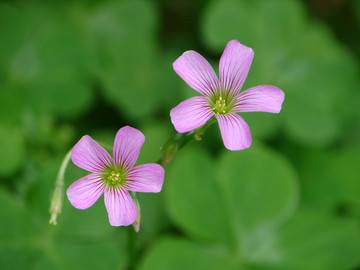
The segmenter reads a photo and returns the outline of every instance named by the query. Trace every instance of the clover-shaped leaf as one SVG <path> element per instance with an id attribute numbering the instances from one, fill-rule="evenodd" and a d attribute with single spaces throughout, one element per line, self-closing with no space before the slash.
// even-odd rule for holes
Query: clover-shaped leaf
<path id="1" fill-rule="evenodd" d="M 226 152 L 217 158 L 217 164 L 204 152 L 200 149 L 187 149 L 178 157 L 177 162 L 171 165 L 167 177 L 168 181 L 166 194 L 168 203 L 169 214 L 183 230 L 196 238 L 223 244 L 236 249 L 241 249 L 244 242 L 257 241 L 258 234 L 264 227 L 270 228 L 282 222 L 293 212 L 297 201 L 297 190 L 296 175 L 286 160 L 272 152 L 259 147 L 240 152 Z"/>
<path id="2" fill-rule="evenodd" d="M 348 269 L 358 264 L 360 247 L 354 239 L 359 239 L 359 232 L 354 221 L 330 216 L 320 211 L 300 210 L 294 213 L 298 195 L 297 175 L 288 161 L 280 155 L 254 142 L 255 146 L 247 150 L 239 152 L 225 152 L 212 159 L 200 148 L 185 149 L 177 158 L 177 162 L 170 165 L 167 175 L 167 185 L 166 196 L 169 214 L 179 229 L 189 235 L 187 240 L 166 238 L 156 244 L 146 255 L 141 269 L 156 269 L 156 262 L 161 257 L 166 259 L 161 269 L 174 269 L 187 264 L 187 269 L 212 268 L 212 265 L 224 264 L 223 269 Z M 203 259 L 207 255 L 211 263 Z M 193 260 L 193 265 L 189 264 Z"/>
<path id="3" fill-rule="evenodd" d="M 360 174 L 359 165 L 360 161 L 359 146 L 354 145 L 338 150 L 324 152 L 316 151 L 310 152 L 303 157 L 300 165 L 303 182 L 303 196 L 304 204 L 311 207 L 325 210 L 331 213 L 338 213 L 348 215 L 353 215 L 352 210 L 356 209 L 359 205 L 360 189 Z"/>
<path id="4" fill-rule="evenodd" d="M 214 270 L 219 269 L 228 270 L 232 269 L 235 264 L 230 257 L 226 254 L 226 250 L 216 247 L 205 247 L 198 245 L 186 240 L 172 237 L 165 237 L 157 243 L 149 253 L 142 264 L 141 269 L 144 270 L 153 270 L 151 269 L 164 270 L 170 269 L 174 270 L 189 269 L 189 270 L 196 269 L 203 269 Z M 235 268 L 241 270 L 242 268 Z"/>
<path id="5" fill-rule="evenodd" d="M 7 128 L 3 126 L 0 126 L 0 148 L 2 153 L 0 157 L 0 175 L 6 176 L 10 175 L 16 171 L 20 166 L 24 159 L 25 153 L 25 146 L 24 139 L 23 135 L 19 132 L 19 128 Z"/>
<path id="6" fill-rule="evenodd" d="M 94 60 L 92 66 L 93 71 L 97 75 L 104 90 L 105 97 L 119 112 L 137 120 L 141 120 L 144 116 L 148 116 L 168 98 L 163 93 L 168 90 L 168 78 L 164 74 L 171 74 L 172 70 L 168 68 L 170 62 L 165 60 L 157 49 L 157 45 L 152 35 L 156 32 L 156 11 L 152 5 L 146 1 L 125 1 L 115 2 L 111 1 L 101 3 L 95 8 L 88 24 L 87 30 L 89 34 L 89 43 L 92 44 L 91 49 Z"/>

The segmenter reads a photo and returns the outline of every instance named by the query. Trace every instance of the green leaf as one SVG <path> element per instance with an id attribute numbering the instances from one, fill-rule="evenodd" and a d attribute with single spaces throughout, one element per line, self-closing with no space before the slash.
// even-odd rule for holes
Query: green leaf
<path id="1" fill-rule="evenodd" d="M 39 5 L 35 3 L 25 3 L 22 8 L 16 11 L 16 16 L 8 18 L 10 27 L 9 31 L 14 30 L 15 41 L 10 37 L 8 46 L 11 50 L 7 57 L 9 63 L 6 67 L 5 78 L 8 88 L 19 91 L 24 106 L 33 110 L 69 117 L 79 114 L 88 108 L 92 99 L 92 92 L 85 78 L 84 65 L 87 54 L 83 50 L 78 27 L 75 23 L 68 20 L 69 14 L 61 7 L 54 4 L 46 5 Z M 17 31 L 11 27 L 19 21 L 26 26 L 27 31 Z M 11 47 L 12 42 L 16 43 Z"/>
<path id="2" fill-rule="evenodd" d="M 169 84 L 164 72 L 168 72 L 168 66 L 165 67 L 166 62 L 156 48 L 156 44 L 153 35 L 155 33 L 156 19 L 156 11 L 152 5 L 145 1 L 123 1 L 121 2 L 108 2 L 100 4 L 95 11 L 89 23 L 90 41 L 94 42 L 93 51 L 95 62 L 93 65 L 94 72 L 98 75 L 105 89 L 105 97 L 122 113 L 126 114 L 128 118 L 138 119 L 149 116 L 154 110 L 166 100 L 169 100 L 163 94 Z"/>
<path id="3" fill-rule="evenodd" d="M 237 39 L 242 43 L 255 49 L 255 56 L 260 48 L 267 48 L 273 51 L 277 47 L 283 47 L 284 41 L 293 39 L 297 34 L 304 27 L 305 21 L 304 11 L 302 5 L 297 1 L 292 0 L 286 1 L 271 0 L 269 1 L 256 0 L 252 1 L 213 1 L 207 8 L 204 13 L 202 23 L 202 32 L 206 45 L 220 53 L 223 49 L 225 44 L 232 39 Z M 265 40 L 267 43 L 260 43 Z"/>
<path id="4" fill-rule="evenodd" d="M 23 8 L 19 8 L 19 6 L 12 3 L 6 2 L 0 2 L 0 24 L 7 26 L 0 29 L 1 40 L 0 47 L 0 74 L 4 72 L 3 76 L 7 79 L 8 72 L 7 69 L 11 66 L 13 57 L 26 41 L 31 34 L 34 28 L 39 22 L 40 18 L 36 17 L 31 18 L 27 12 Z"/>
<path id="5" fill-rule="evenodd" d="M 76 270 L 77 269 L 87 269 L 91 270 L 100 269 L 125 269 L 126 263 L 126 259 L 124 250 L 119 249 L 117 242 L 109 238 L 96 243 L 87 243 L 70 241 L 65 243 L 66 242 L 58 242 L 56 252 L 59 256 L 58 265 L 60 265 L 62 269 Z"/>
<path id="6" fill-rule="evenodd" d="M 279 129 L 282 123 L 282 117 L 277 114 L 266 113 L 260 112 L 253 112 L 249 113 L 244 113 L 240 115 L 246 121 L 249 126 L 251 131 L 251 135 L 253 139 L 268 139 L 274 136 Z"/>
<path id="7" fill-rule="evenodd" d="M 66 71 L 61 69 L 58 69 L 51 72 L 46 71 L 39 73 L 39 76 L 27 84 L 20 87 L 22 95 L 22 99 L 26 107 L 29 106 L 42 113 L 47 112 L 45 111 L 51 112 L 56 115 L 63 116 L 70 118 L 80 114 L 88 109 L 92 101 L 93 96 L 88 84 L 77 74 L 69 70 Z"/>
<path id="8" fill-rule="evenodd" d="M 36 251 L 35 251 L 26 245 L 17 243 L 14 241 L 11 243 L 0 244 L 0 268 L 3 269 L 19 270 L 24 269 L 24 266 L 29 267 L 32 263 L 33 258 L 37 255 Z"/>
<path id="9" fill-rule="evenodd" d="M 52 234 L 41 233 L 43 234 L 38 235 L 38 242 L 33 246 L 37 251 L 31 262 L 27 264 L 27 269 L 36 269 L 40 270 L 53 269 L 100 269 L 104 268 L 109 269 L 124 269 L 127 262 L 125 255 L 125 249 L 123 248 L 121 242 L 125 239 L 120 235 L 115 235 L 102 239 L 97 239 L 93 237 L 80 238 L 77 236 L 71 239 L 65 237 L 67 235 L 61 235 L 56 238 L 54 238 Z M 118 240 L 120 244 L 118 244 L 116 240 Z"/>
<path id="10" fill-rule="evenodd" d="M 9 176 L 15 172 L 20 166 L 25 156 L 25 151 L 24 140 L 23 136 L 21 132 L 18 128 L 8 128 L 0 126 L 0 147 L 1 151 L 0 160 L 0 175 L 5 176 Z"/>
<path id="11" fill-rule="evenodd" d="M 230 241 L 229 231 L 227 227 L 227 216 L 225 203 L 221 195 L 221 191 L 216 181 L 216 177 L 214 169 L 214 162 L 209 156 L 209 154 L 200 149 L 189 147 L 177 155 L 176 160 L 172 162 L 168 168 L 164 188 L 168 205 L 169 214 L 180 227 L 194 236 L 209 240 L 215 240 L 223 242 Z"/>
<path id="12" fill-rule="evenodd" d="M 351 104 L 348 100 L 354 97 L 354 89 L 358 88 L 359 83 L 356 64 L 353 56 L 341 47 L 333 37 L 327 28 L 320 24 L 313 24 L 303 35 L 301 41 L 296 46 L 292 47 L 293 63 L 287 67 L 288 72 L 283 72 L 283 79 L 284 89 L 287 89 L 283 112 L 286 122 L 287 131 L 289 135 L 296 139 L 300 139 L 303 143 L 324 146 L 330 144 L 343 132 L 341 127 L 343 119 L 346 115 L 348 110 L 353 110 Z M 317 46 L 313 46 L 316 42 Z"/>
<path id="13" fill-rule="evenodd" d="M 292 167 L 286 159 L 280 155 L 263 147 L 253 146 L 249 149 L 244 151 L 232 152 L 228 151 L 223 154 L 218 162 L 217 175 L 216 179 L 220 182 L 224 190 L 227 203 L 228 214 L 231 219 L 234 237 L 238 242 L 237 244 L 244 254 L 252 254 L 252 249 L 261 244 L 261 234 L 265 233 L 273 227 L 284 222 L 294 211 L 297 204 L 298 193 L 297 176 Z"/>
<path id="14" fill-rule="evenodd" d="M 280 156 L 266 149 L 253 147 L 249 150 L 238 152 L 226 152 L 218 158 L 216 163 L 204 152 L 200 150 L 188 149 L 181 153 L 174 164 L 167 171 L 167 195 L 169 213 L 176 223 L 193 236 L 222 242 L 240 247 L 243 241 L 258 241 L 252 236 L 257 237 L 257 231 L 262 228 L 276 225 L 282 222 L 293 212 L 297 202 L 297 191 L 296 175 L 286 160 Z"/>
<path id="15" fill-rule="evenodd" d="M 211 270 L 214 269 L 246 269 L 241 267 L 235 268 L 231 265 L 235 263 L 226 254 L 226 250 L 217 247 L 211 248 L 198 245 L 186 240 L 175 238 L 163 238 L 147 253 L 140 269 L 143 270 L 165 270 L 190 269 L 188 270 L 207 269 Z"/>
<path id="16" fill-rule="evenodd" d="M 341 132 L 341 127 L 339 117 L 335 112 L 330 110 L 327 108 L 322 108 L 313 102 L 309 102 L 309 98 L 303 94 L 297 93 L 288 93 L 286 102 L 284 103 L 283 114 L 286 124 L 287 135 L 294 140 L 300 140 L 302 144 L 316 146 L 325 146 L 331 143 Z"/>
<path id="17" fill-rule="evenodd" d="M 30 235 L 31 231 L 31 223 L 29 214 L 24 205 L 14 198 L 14 196 L 9 193 L 4 189 L 0 186 L 0 204 L 2 206 L 0 210 L 0 218 L 2 221 L 0 224 L 0 236 L 1 242 L 14 240 L 14 242 L 18 241 L 19 244 L 25 242 L 25 237 Z"/>
<path id="18" fill-rule="evenodd" d="M 267 245 L 266 252 L 257 254 L 259 255 L 254 260 L 255 269 L 302 269 L 306 270 L 329 269 L 352 269 L 358 265 L 360 261 L 360 234 L 358 226 L 352 220 L 344 219 L 340 219 L 325 215 L 320 212 L 303 211 L 299 211 L 290 221 L 280 228 L 276 234 L 276 239 L 263 239 L 263 245 Z"/>
<path id="19" fill-rule="evenodd" d="M 138 197 L 140 202 L 141 210 L 141 216 L 140 233 L 138 233 L 142 236 L 140 239 L 145 241 L 154 240 L 157 234 L 167 229 L 171 228 L 171 224 L 166 212 L 165 207 L 165 199 L 163 193 L 138 193 Z"/>
<path id="20" fill-rule="evenodd" d="M 305 205 L 329 211 L 335 213 L 343 208 L 351 213 L 351 208 L 358 208 L 360 193 L 360 172 L 358 168 L 360 161 L 360 147 L 354 145 L 337 151 L 319 152 L 311 152 L 304 157 L 301 165 L 301 169 L 303 181 L 303 201 Z"/>
<path id="21" fill-rule="evenodd" d="M 19 98 L 19 95 L 10 90 L 5 86 L 0 86 L 0 126 L 13 127 L 18 126 L 18 128 L 21 124 L 23 109 L 21 105 L 22 105 Z"/>
<path id="22" fill-rule="evenodd" d="M 0 187 L 0 221 L 0 269 L 23 269 L 24 265 L 29 264 L 34 253 L 31 249 L 28 241 L 32 235 L 32 223 L 28 212 L 25 208 L 24 205 L 14 198 L 15 197 Z"/>

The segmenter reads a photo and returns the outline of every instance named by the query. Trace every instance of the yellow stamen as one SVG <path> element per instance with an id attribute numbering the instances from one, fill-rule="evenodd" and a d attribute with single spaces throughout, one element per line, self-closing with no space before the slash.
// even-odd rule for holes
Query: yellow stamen
<path id="1" fill-rule="evenodd" d="M 213 111 L 217 114 L 225 114 L 226 112 L 226 101 L 220 96 L 216 101 L 213 107 L 212 108 Z"/>
<path id="2" fill-rule="evenodd" d="M 106 181 L 110 186 L 114 186 L 123 185 L 126 180 L 127 175 L 125 171 L 120 171 L 116 169 L 111 171 L 105 176 Z"/>

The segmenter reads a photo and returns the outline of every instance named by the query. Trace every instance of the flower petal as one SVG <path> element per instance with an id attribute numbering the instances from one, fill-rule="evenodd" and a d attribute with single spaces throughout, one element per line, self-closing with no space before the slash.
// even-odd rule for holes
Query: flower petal
<path id="1" fill-rule="evenodd" d="M 221 134 L 225 147 L 230 150 L 242 150 L 250 147 L 251 143 L 251 137 L 250 130 L 246 122 L 237 114 L 233 113 L 234 114 L 220 115 L 215 115 L 219 124 L 219 129 L 220 127 Z"/>
<path id="2" fill-rule="evenodd" d="M 269 85 L 262 85 L 253 87 L 245 91 L 240 93 L 237 97 L 237 101 L 234 107 L 234 112 L 247 112 L 258 111 L 274 113 L 279 113 L 285 96 L 283 91 L 277 87 Z"/>
<path id="3" fill-rule="evenodd" d="M 129 174 L 125 188 L 128 190 L 136 192 L 160 192 L 163 184 L 164 178 L 164 171 L 163 167 L 158 164 L 151 163 L 153 164 L 145 164 L 137 166 L 130 170 Z"/>
<path id="4" fill-rule="evenodd" d="M 115 188 L 111 189 L 105 189 L 104 197 L 105 201 L 105 205 L 108 213 L 109 221 L 112 226 L 127 226 L 131 224 L 135 221 L 137 214 L 137 208 L 130 194 L 126 190 L 119 188 Z"/>
<path id="5" fill-rule="evenodd" d="M 133 167 L 138 157 L 141 148 L 144 142 L 145 138 L 143 134 L 138 130 L 129 126 L 125 126 L 118 131 L 115 138 L 113 150 L 113 155 L 115 163 L 121 166 L 125 166 L 128 170 Z"/>
<path id="6" fill-rule="evenodd" d="M 226 90 L 228 94 L 232 96 L 236 96 L 239 92 L 248 74 L 254 55 L 254 53 L 252 49 L 243 45 L 237 40 L 232 40 L 228 42 L 228 43 L 221 57 L 219 65 L 219 77 L 221 88 Z"/>
<path id="7" fill-rule="evenodd" d="M 108 152 L 103 148 L 94 140 L 89 136 L 85 134 L 79 141 L 72 149 L 71 158 L 74 164 L 83 169 L 92 172 L 98 172 L 110 165 L 112 163 L 112 159 Z"/>
<path id="8" fill-rule="evenodd" d="M 214 89 L 216 89 L 218 85 L 218 80 L 216 75 L 213 69 L 206 59 L 198 53 L 194 51 L 190 50 L 185 52 L 173 63 L 173 67 L 176 73 L 191 87 L 203 95 L 208 96 L 213 93 Z"/>
<path id="9" fill-rule="evenodd" d="M 100 176 L 96 174 L 90 174 L 76 181 L 72 184 L 70 186 L 67 190 L 67 195 L 69 200 L 74 207 L 80 209 L 86 209 L 93 205 L 98 199 L 104 191 L 104 186 L 102 180 Z"/>
<path id="10" fill-rule="evenodd" d="M 206 97 L 201 96 L 197 96 L 188 99 L 182 102 L 177 106 L 170 111 L 171 120 L 176 130 L 181 133 L 187 132 L 191 130 L 195 129 L 201 126 L 207 122 L 211 117 L 214 114 L 209 105 Z"/>

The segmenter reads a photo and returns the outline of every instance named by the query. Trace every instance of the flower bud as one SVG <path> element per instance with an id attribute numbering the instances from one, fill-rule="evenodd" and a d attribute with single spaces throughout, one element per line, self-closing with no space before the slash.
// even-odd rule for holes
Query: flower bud
<path id="1" fill-rule="evenodd" d="M 56 183 L 55 183 L 51 196 L 49 212 L 51 215 L 51 219 L 50 217 L 49 224 L 57 225 L 57 216 L 61 213 L 62 209 L 63 200 L 64 194 L 64 187 L 62 184 Z"/>
<path id="2" fill-rule="evenodd" d="M 57 225 L 57 218 L 60 213 L 61 213 L 62 209 L 63 200 L 64 194 L 64 174 L 71 157 L 72 150 L 70 150 L 66 155 L 63 160 L 59 169 L 50 198 L 50 203 L 49 212 L 51 216 L 49 222 L 49 224 Z"/>
<path id="3" fill-rule="evenodd" d="M 164 166 L 168 164 L 176 155 L 178 151 L 181 147 L 183 143 L 184 139 L 184 135 L 179 133 L 177 133 L 177 134 L 170 138 L 164 145 L 161 149 L 162 156 L 161 165 Z"/>

